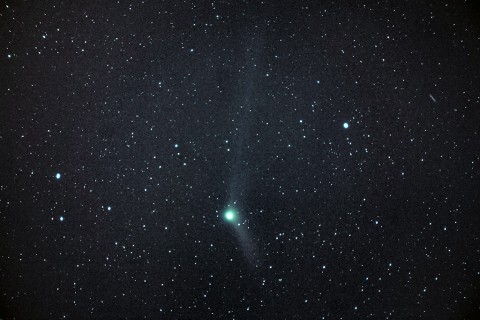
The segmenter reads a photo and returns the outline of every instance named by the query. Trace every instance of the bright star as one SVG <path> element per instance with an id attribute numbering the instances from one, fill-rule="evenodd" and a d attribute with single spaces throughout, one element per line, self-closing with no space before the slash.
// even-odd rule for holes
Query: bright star
<path id="1" fill-rule="evenodd" d="M 61 177 L 61 174 L 60 173 L 56 173 L 55 177 L 58 181 Z"/>
<path id="2" fill-rule="evenodd" d="M 345 122 L 344 121 L 343 126 L 346 130 L 347 129 L 349 128 L 349 123 Z"/>
<path id="3" fill-rule="evenodd" d="M 64 221 L 64 217 L 62 216 L 60 216 L 59 219 L 62 223 Z"/>

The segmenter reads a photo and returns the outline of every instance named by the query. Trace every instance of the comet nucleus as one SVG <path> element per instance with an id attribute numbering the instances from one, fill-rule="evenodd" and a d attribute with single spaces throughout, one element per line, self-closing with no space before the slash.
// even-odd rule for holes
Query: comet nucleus
<path id="1" fill-rule="evenodd" d="M 237 214 L 235 210 L 230 208 L 224 214 L 226 220 L 230 222 L 234 222 L 236 220 Z"/>

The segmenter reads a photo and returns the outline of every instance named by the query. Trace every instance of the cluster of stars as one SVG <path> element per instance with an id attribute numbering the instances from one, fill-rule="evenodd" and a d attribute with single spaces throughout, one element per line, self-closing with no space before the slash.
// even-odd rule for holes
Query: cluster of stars
<path id="1" fill-rule="evenodd" d="M 465 318 L 462 311 L 479 304 L 476 277 L 479 273 L 477 194 L 480 165 L 477 149 L 480 144 L 477 121 L 479 76 L 478 28 L 473 24 L 469 2 L 445 3 L 414 2 L 397 5 L 363 2 L 353 8 L 347 5 L 253 2 L 243 5 L 232 2 L 162 2 L 146 0 L 137 3 L 87 4 L 3 5 L 0 61 L 5 80 L 0 82 L 4 174 L 0 178 L 1 259 L 0 288 L 2 318 L 197 318 L 350 319 L 403 318 Z M 50 284 L 45 287 L 45 270 Z"/>

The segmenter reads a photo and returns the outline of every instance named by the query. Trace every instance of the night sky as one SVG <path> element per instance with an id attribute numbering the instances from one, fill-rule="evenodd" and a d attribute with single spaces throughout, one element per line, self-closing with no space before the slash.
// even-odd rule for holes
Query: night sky
<path id="1" fill-rule="evenodd" d="M 247 1 L 6 1 L 0 10 L 0 319 L 480 319 L 480 11 L 474 1 L 417 1 L 355 2 Z"/>

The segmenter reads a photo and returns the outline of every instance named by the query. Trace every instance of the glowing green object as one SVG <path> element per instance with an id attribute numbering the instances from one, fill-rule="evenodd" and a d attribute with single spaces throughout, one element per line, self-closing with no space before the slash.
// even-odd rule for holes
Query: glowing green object
<path id="1" fill-rule="evenodd" d="M 235 221 L 236 217 L 236 213 L 235 210 L 231 209 L 229 209 L 225 212 L 225 216 L 224 214 L 226 220 L 231 222 Z"/>

